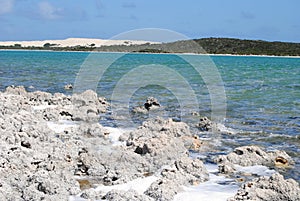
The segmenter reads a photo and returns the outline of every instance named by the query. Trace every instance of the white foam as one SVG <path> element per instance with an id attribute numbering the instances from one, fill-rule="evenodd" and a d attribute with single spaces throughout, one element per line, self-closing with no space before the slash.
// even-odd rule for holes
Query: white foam
<path id="1" fill-rule="evenodd" d="M 47 122 L 47 126 L 56 133 L 60 133 L 66 130 L 67 128 L 76 127 L 78 126 L 75 122 L 66 120 L 60 120 L 57 122 Z"/>
<path id="2" fill-rule="evenodd" d="M 226 125 L 221 124 L 217 124 L 217 128 L 218 128 L 220 132 L 228 134 L 234 134 L 232 135 L 239 133 L 240 131 L 224 126 Z"/>
<path id="3" fill-rule="evenodd" d="M 136 193 L 142 194 L 149 188 L 152 183 L 158 180 L 158 177 L 154 176 L 148 176 L 150 177 L 140 178 L 136 179 L 123 184 L 116 185 L 110 186 L 106 186 L 102 185 L 97 187 L 96 190 L 101 192 L 106 193 L 112 190 L 124 190 L 122 191 L 134 190 L 138 192 Z"/>
<path id="4" fill-rule="evenodd" d="M 114 146 L 120 146 L 124 145 L 125 142 L 123 142 L 119 141 L 119 137 L 125 132 L 127 132 L 131 130 L 129 129 L 124 129 L 109 127 L 104 127 L 105 129 L 109 131 L 109 139 L 113 145 Z"/>
<path id="5" fill-rule="evenodd" d="M 234 166 L 234 167 L 237 171 L 246 173 L 253 174 L 261 176 L 270 176 L 275 173 L 275 170 L 270 170 L 268 167 L 260 165 L 250 166 L 245 167 L 237 165 Z"/>
<path id="6" fill-rule="evenodd" d="M 184 192 L 179 193 L 174 197 L 174 201 L 192 201 L 196 200 L 207 201 L 225 201 L 229 198 L 234 196 L 236 193 L 239 187 L 234 184 L 230 184 L 230 182 L 234 180 L 226 178 L 223 176 L 218 176 L 212 173 L 217 173 L 218 169 L 217 165 L 211 164 L 205 164 L 205 166 L 210 174 L 209 175 L 209 181 L 200 184 L 196 186 L 183 187 L 184 191 Z"/>

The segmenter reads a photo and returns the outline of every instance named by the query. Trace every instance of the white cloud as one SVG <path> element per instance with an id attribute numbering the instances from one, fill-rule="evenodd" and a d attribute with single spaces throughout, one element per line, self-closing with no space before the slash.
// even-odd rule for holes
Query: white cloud
<path id="1" fill-rule="evenodd" d="M 59 8 L 57 8 L 51 5 L 49 2 L 43 1 L 38 4 L 39 8 L 39 12 L 42 17 L 46 19 L 53 20 L 61 18 L 63 15 L 63 9 Z"/>
<path id="2" fill-rule="evenodd" d="M 0 0 L 0 15 L 1 15 L 11 12 L 13 8 L 14 4 L 14 0 Z"/>

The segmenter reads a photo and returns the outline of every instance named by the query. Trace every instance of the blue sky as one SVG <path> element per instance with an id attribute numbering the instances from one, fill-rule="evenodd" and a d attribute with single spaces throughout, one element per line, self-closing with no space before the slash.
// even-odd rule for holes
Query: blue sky
<path id="1" fill-rule="evenodd" d="M 160 28 L 169 29 L 183 34 L 191 38 L 216 37 L 226 37 L 246 39 L 258 39 L 272 41 L 281 41 L 300 42 L 300 0 L 294 0 L 193 0 L 93 0 L 0 0 L 0 40 L 33 40 L 56 39 L 64 39 L 69 37 L 110 38 L 117 34 L 134 29 L 149 28 Z"/>

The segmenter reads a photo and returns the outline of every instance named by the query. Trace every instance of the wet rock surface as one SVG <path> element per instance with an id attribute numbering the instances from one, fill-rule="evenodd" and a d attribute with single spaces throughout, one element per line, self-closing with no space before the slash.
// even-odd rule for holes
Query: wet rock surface
<path id="1" fill-rule="evenodd" d="M 253 180 L 242 185 L 242 186 L 234 197 L 227 200 L 232 201 L 254 200 L 261 201 L 300 201 L 300 189 L 299 185 L 295 180 L 291 179 L 286 179 L 280 174 L 276 173 L 269 177 L 266 176 L 254 179 Z"/>
<path id="2" fill-rule="evenodd" d="M 133 108 L 132 112 L 134 113 L 138 113 L 147 114 L 150 110 L 154 110 L 160 108 L 158 107 L 162 107 L 161 106 L 159 102 L 156 98 L 152 97 L 148 97 L 143 106 L 138 106 Z"/>
<path id="3" fill-rule="evenodd" d="M 200 117 L 199 122 L 196 126 L 199 130 L 204 131 L 210 131 L 214 128 L 216 128 L 216 124 L 211 121 L 208 117 L 204 116 L 205 117 Z"/>
<path id="4" fill-rule="evenodd" d="M 276 167 L 274 166 L 281 168 L 291 167 L 294 163 L 292 159 L 286 152 L 282 151 L 267 152 L 257 146 L 245 146 L 241 147 L 238 147 L 232 152 L 226 155 L 223 155 L 216 157 L 215 162 L 218 163 L 219 167 L 219 171 L 222 173 L 227 173 L 234 172 L 235 170 L 235 165 L 246 166 L 262 165 L 272 167 Z"/>

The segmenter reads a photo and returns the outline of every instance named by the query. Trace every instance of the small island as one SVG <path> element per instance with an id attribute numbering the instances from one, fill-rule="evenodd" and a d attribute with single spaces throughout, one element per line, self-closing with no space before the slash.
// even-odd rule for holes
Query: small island
<path id="1" fill-rule="evenodd" d="M 258 55 L 281 56 L 300 56 L 300 43 L 282 42 L 277 41 L 273 42 L 258 40 L 247 40 L 231 38 L 207 38 L 187 40 L 163 43 L 144 41 L 115 40 L 85 39 L 81 38 L 75 39 L 70 38 L 65 40 L 37 41 L 12 42 L 14 41 L 6 42 L 0 42 L 0 49 L 35 50 L 71 51 L 88 51 L 111 52 L 131 52 L 154 53 L 185 53 L 208 54 L 219 54 L 242 55 Z"/>

